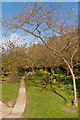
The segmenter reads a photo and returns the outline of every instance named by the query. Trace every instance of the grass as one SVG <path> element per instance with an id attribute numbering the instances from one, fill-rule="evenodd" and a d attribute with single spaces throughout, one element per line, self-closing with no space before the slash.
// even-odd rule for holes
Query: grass
<path id="1" fill-rule="evenodd" d="M 7 103 L 12 100 L 14 103 L 15 104 L 18 94 L 20 83 L 11 83 L 13 84 L 8 83 L 5 81 L 3 81 L 2 84 L 2 101 L 3 103 Z"/>
<path id="2" fill-rule="evenodd" d="M 2 82 L 0 80 L 0 101 L 2 98 Z"/>
<path id="3" fill-rule="evenodd" d="M 12 105 L 13 107 L 16 102 L 17 97 L 18 95 L 20 84 L 20 80 L 22 76 L 19 77 L 19 82 L 11 83 L 7 83 L 6 80 L 8 77 L 5 77 L 5 81 L 0 81 L 0 100 L 2 100 L 2 102 L 6 104 L 7 106 L 8 104 L 8 102 L 12 101 L 13 104 Z"/>
<path id="4" fill-rule="evenodd" d="M 0 100 L 2 100 L 2 102 L 7 104 L 8 102 L 13 101 L 14 105 L 15 103 L 18 95 L 20 84 L 20 82 L 21 78 L 26 74 L 21 74 L 19 77 L 19 82 L 11 83 L 7 83 L 6 80 L 8 77 L 9 76 L 6 77 L 5 75 L 5 81 L 0 81 Z"/>
<path id="5" fill-rule="evenodd" d="M 80 120 L 80 99 L 78 103 L 79 107 L 78 110 L 79 116 L 79 120 Z"/>
<path id="6" fill-rule="evenodd" d="M 52 91 L 48 91 L 49 88 L 50 90 L 50 86 L 48 86 L 46 90 L 44 88 L 42 91 L 42 85 L 38 84 L 42 78 L 40 77 L 36 77 L 36 82 L 38 83 L 34 84 L 33 81 L 32 83 L 30 79 L 29 81 L 27 76 L 25 79 L 26 89 L 27 93 L 26 91 L 27 97 L 27 105 L 25 110 L 22 116 L 24 117 L 22 118 L 78 118 L 78 110 L 76 107 L 76 112 L 75 113 L 71 113 L 64 111 L 64 108 L 67 107 L 71 109 L 75 109 L 75 108 L 70 105 L 68 106 L 69 105 L 65 105 L 65 99 L 67 99 L 67 97 L 71 96 L 72 98 L 72 95 L 71 95 L 66 94 L 66 90 L 65 92 L 66 87 L 65 85 L 65 88 L 57 88 L 56 85 L 54 87 L 56 92 Z M 71 94 L 74 92 L 72 90 L 72 93 Z M 70 85 L 69 87 L 71 87 Z"/>

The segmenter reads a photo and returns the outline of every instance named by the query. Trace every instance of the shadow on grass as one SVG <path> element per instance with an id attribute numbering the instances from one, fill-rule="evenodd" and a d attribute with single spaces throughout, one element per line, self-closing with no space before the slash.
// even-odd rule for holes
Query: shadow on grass
<path id="1" fill-rule="evenodd" d="M 33 84 L 29 84 L 28 88 L 30 86 L 38 87 L 42 88 L 40 91 L 40 92 L 43 91 L 44 88 L 45 90 L 46 86 L 45 84 L 43 88 L 41 85 L 42 84 L 35 81 L 31 80 L 30 82 Z M 55 93 L 66 101 L 65 102 L 66 104 L 67 99 L 59 93 L 57 92 L 56 91 L 52 86 L 52 85 L 49 86 L 53 89 L 50 90 Z"/>
<path id="2" fill-rule="evenodd" d="M 65 104 L 66 102 L 68 100 L 59 93 L 57 92 L 56 91 L 52 86 L 51 84 L 51 89 L 52 87 L 51 91 L 52 91 L 58 95 L 65 100 Z"/>

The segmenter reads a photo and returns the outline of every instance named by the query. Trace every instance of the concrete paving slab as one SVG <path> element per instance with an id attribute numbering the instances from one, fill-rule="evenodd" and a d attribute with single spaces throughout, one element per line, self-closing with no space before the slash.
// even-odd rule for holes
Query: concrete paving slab
<path id="1" fill-rule="evenodd" d="M 13 113 L 11 114 L 6 118 L 21 118 L 21 113 Z"/>
<path id="2" fill-rule="evenodd" d="M 11 113 L 13 108 L 8 107 L 0 101 L 0 119 L 2 119 L 4 117 L 5 118 Z"/>
<path id="3" fill-rule="evenodd" d="M 21 80 L 19 92 L 17 100 L 15 105 L 13 109 L 11 114 L 8 116 L 6 117 L 9 118 L 21 118 L 23 112 L 24 112 L 26 105 L 26 91 L 25 87 L 24 76 Z"/>

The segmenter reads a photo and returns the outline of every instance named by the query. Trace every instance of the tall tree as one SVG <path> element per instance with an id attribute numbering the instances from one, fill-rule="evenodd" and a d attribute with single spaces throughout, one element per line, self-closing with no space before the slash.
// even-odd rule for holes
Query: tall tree
<path id="1" fill-rule="evenodd" d="M 69 69 L 71 73 L 73 79 L 74 93 L 74 102 L 73 100 L 74 106 L 77 106 L 76 95 L 76 87 L 75 78 L 72 67 L 71 66 L 67 59 L 64 57 L 61 51 L 63 51 L 64 50 L 61 46 L 62 44 L 57 45 L 60 47 L 61 47 L 61 50 L 60 52 L 57 52 L 58 48 L 56 46 L 57 44 L 55 43 L 55 48 L 54 50 L 46 43 L 45 38 L 49 36 L 50 34 L 55 33 L 60 36 L 60 35 L 65 34 L 72 33 L 70 32 L 75 31 L 76 24 L 75 20 L 76 22 L 75 14 L 74 16 L 73 8 L 64 11 L 62 10 L 61 12 L 61 6 L 58 4 L 53 4 L 50 6 L 46 6 L 46 3 L 45 5 L 41 4 L 33 3 L 33 5 L 32 3 L 30 7 L 29 5 L 29 9 L 27 6 L 23 7 L 23 13 L 15 15 L 8 20 L 3 19 L 3 25 L 6 26 L 8 27 L 6 28 L 13 30 L 11 29 L 15 30 L 20 29 L 40 39 L 52 53 L 53 54 L 57 56 L 59 58 L 63 60 Z M 67 47 L 69 47 L 70 43 L 66 48 L 65 50 L 66 50 L 67 52 Z"/>
<path id="2" fill-rule="evenodd" d="M 16 77 L 14 80 L 15 75 L 17 77 L 19 72 L 19 68 L 24 68 L 25 69 L 27 65 L 26 50 L 27 49 L 23 46 L 24 47 L 16 46 L 15 45 L 15 44 L 9 40 L 8 42 L 7 40 L 7 45 L 5 41 L 4 45 L 3 49 L 4 49 L 2 53 L 2 63 L 3 71 L 6 71 L 7 70 L 10 74 L 12 76 L 10 80 L 8 81 L 10 82 L 14 82 L 18 80 Z"/>

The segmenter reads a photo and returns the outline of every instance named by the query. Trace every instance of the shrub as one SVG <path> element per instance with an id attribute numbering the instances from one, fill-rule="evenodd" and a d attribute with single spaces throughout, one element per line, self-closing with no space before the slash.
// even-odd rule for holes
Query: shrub
<path id="1" fill-rule="evenodd" d="M 42 75 L 43 71 L 44 73 L 43 69 L 40 69 L 39 71 L 39 75 Z"/>
<path id="2" fill-rule="evenodd" d="M 7 82 L 10 83 L 18 82 L 19 81 L 19 77 L 17 73 L 11 73 L 10 77 L 7 78 Z"/>
<path id="3" fill-rule="evenodd" d="M 0 80 L 3 80 L 1 81 L 5 80 L 6 77 L 3 73 L 0 77 Z"/>
<path id="4" fill-rule="evenodd" d="M 3 78 L 7 77 L 3 74 L 0 76 Z"/>
<path id="5" fill-rule="evenodd" d="M 40 70 L 36 70 L 36 74 L 40 76 L 44 73 L 43 69 L 38 69 Z"/>
<path id="6" fill-rule="evenodd" d="M 73 99 L 73 95 L 72 86 L 70 87 L 71 86 L 66 86 L 65 88 L 66 96 L 67 94 L 66 101 L 66 105 L 72 105 Z"/>
<path id="7" fill-rule="evenodd" d="M 55 69 L 56 74 L 62 74 L 63 72 L 58 68 Z"/>
<path id="8" fill-rule="evenodd" d="M 74 70 L 74 74 L 78 75 L 79 73 L 80 75 L 80 72 L 78 68 L 75 68 Z"/>
<path id="9" fill-rule="evenodd" d="M 53 80 L 56 79 L 56 81 L 57 87 L 61 87 L 60 88 L 64 86 L 64 85 L 68 85 L 72 84 L 72 80 L 71 76 L 68 76 L 56 74 L 53 76 Z"/>
<path id="10" fill-rule="evenodd" d="M 33 75 L 33 72 L 28 72 L 27 74 L 29 77 Z"/>
<path id="11" fill-rule="evenodd" d="M 72 84 L 72 80 L 71 76 L 59 75 L 58 73 L 56 76 L 56 73 L 53 77 L 54 80 L 55 78 L 58 83 L 59 81 L 60 86 L 62 86 L 66 84 Z"/>
<path id="12" fill-rule="evenodd" d="M 44 73 L 42 74 L 44 74 L 43 78 L 44 82 L 49 83 L 50 81 L 50 76 L 48 71 L 44 71 Z"/>

